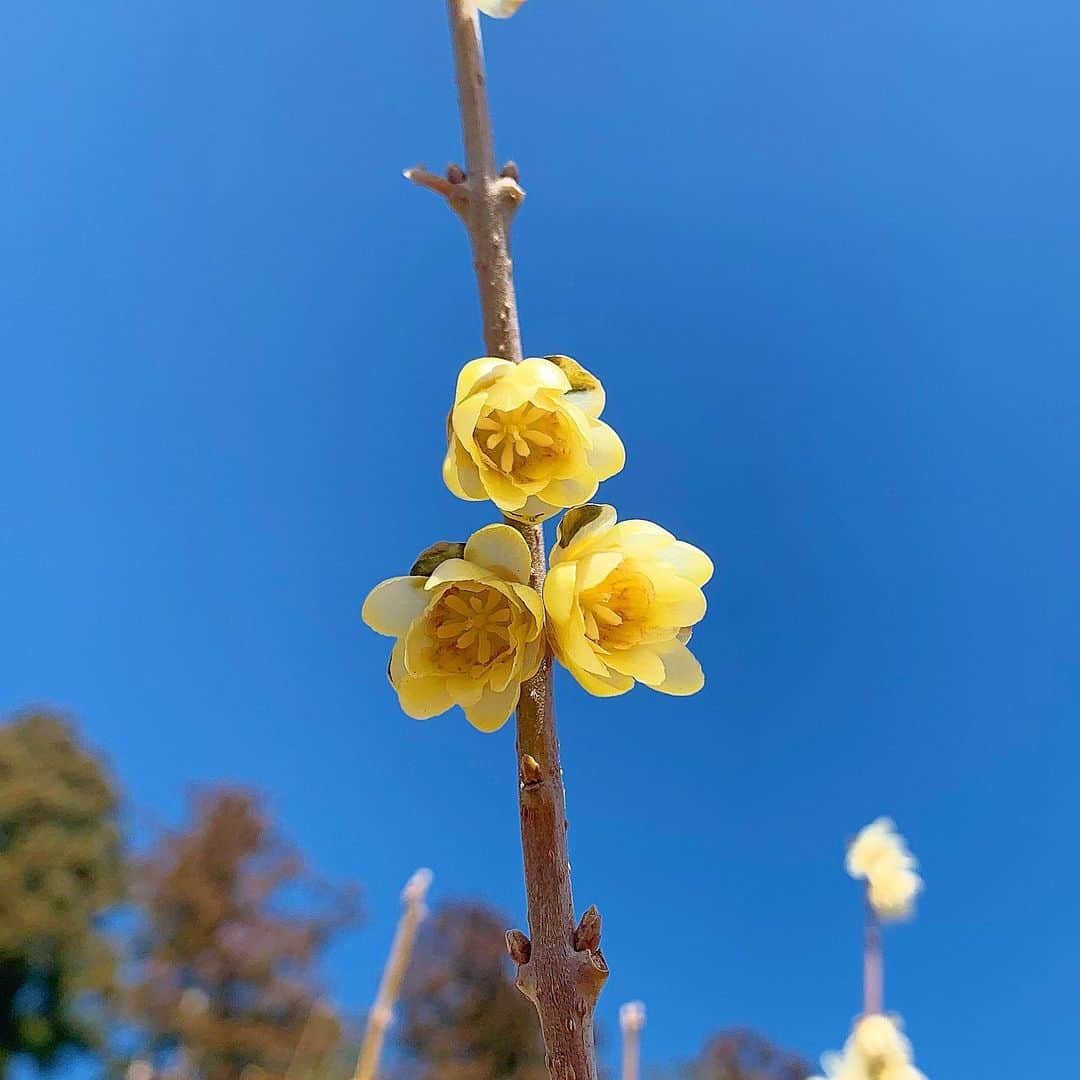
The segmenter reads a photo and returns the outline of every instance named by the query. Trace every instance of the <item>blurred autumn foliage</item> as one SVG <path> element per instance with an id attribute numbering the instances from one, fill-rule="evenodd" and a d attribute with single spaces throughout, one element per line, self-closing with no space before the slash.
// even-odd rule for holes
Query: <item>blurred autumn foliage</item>
<path id="1" fill-rule="evenodd" d="M 805 1080 L 813 1071 L 809 1064 L 779 1048 L 757 1033 L 746 1029 L 736 1029 L 718 1035 L 707 1044 L 699 1059 L 690 1069 L 688 1080 Z"/>
<path id="2" fill-rule="evenodd" d="M 102 765 L 79 745 L 64 719 L 42 712 L 26 712 L 0 727 L 0 1076 L 13 1054 L 20 1053 L 47 1067 L 63 1050 L 95 1048 L 103 1039 L 103 998 L 114 986 L 115 956 L 100 928 L 101 917 L 122 898 L 123 868 L 116 793 Z"/>
<path id="3" fill-rule="evenodd" d="M 127 856 L 119 823 L 120 797 L 100 759 L 84 747 L 66 719 L 42 710 L 15 715 L 0 727 L 0 1080 L 16 1056 L 49 1069 L 70 1050 L 92 1053 L 101 1071 L 130 1080 L 349 1080 L 356 1057 L 355 1027 L 319 981 L 319 962 L 338 934 L 358 922 L 358 889 L 331 884 L 310 871 L 300 853 L 279 837 L 260 798 L 237 787 L 219 787 L 192 796 L 186 826 L 162 833 L 140 857 Z M 506 918 L 479 902 L 442 903 L 423 924 L 398 1004 L 393 1047 L 386 1055 L 381 1080 L 548 1080 L 535 1010 L 515 987 L 504 941 Z M 693 1064 L 664 1074 L 686 1080 L 805 1080 L 811 1069 L 749 1030 L 717 1035 Z"/>
<path id="4" fill-rule="evenodd" d="M 479 903 L 458 903 L 439 906 L 424 927 L 402 992 L 398 1038 L 407 1058 L 399 1073 L 402 1080 L 547 1080 L 536 1010 L 515 987 L 505 946 L 506 919 Z"/>
<path id="5" fill-rule="evenodd" d="M 138 1057 L 160 1069 L 182 1051 L 184 1069 L 208 1080 L 239 1080 L 242 1074 L 278 1078 L 299 1070 L 304 1076 L 333 1053 L 341 1034 L 340 1018 L 316 979 L 317 961 L 335 933 L 354 922 L 359 914 L 355 888 L 338 888 L 310 875 L 300 855 L 274 836 L 258 799 L 234 788 L 205 792 L 194 799 L 192 824 L 185 830 L 164 835 L 148 856 L 134 865 L 133 889 L 141 920 L 135 939 L 136 975 L 124 994 L 125 1013 L 145 1035 Z"/>

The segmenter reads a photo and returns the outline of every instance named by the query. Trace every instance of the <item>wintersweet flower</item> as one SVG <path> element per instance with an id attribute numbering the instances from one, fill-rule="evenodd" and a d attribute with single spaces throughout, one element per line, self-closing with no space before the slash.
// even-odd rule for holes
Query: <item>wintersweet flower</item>
<path id="1" fill-rule="evenodd" d="M 911 1044 L 902 1031 L 899 1017 L 873 1014 L 859 1018 L 842 1052 L 824 1055 L 822 1062 L 826 1077 L 814 1077 L 809 1080 L 927 1080 L 913 1064 Z"/>
<path id="2" fill-rule="evenodd" d="M 412 575 L 384 580 L 367 596 L 361 616 L 374 631 L 397 638 L 391 654 L 388 674 L 404 712 L 415 719 L 427 719 L 459 704 L 474 727 L 487 732 L 501 728 L 516 706 L 522 682 L 534 675 L 543 656 L 543 605 L 539 594 L 529 585 L 530 551 L 520 534 L 511 526 L 497 523 L 477 531 L 465 545 L 438 545 L 419 559 Z"/>
<path id="3" fill-rule="evenodd" d="M 867 880 L 869 901 L 875 912 L 883 919 L 896 920 L 907 918 L 913 913 L 915 899 L 924 884 L 916 872 L 917 862 L 911 854 L 902 836 L 897 833 L 891 819 L 882 817 L 876 820 L 861 831 L 847 852 L 847 871 L 852 877 Z"/>
<path id="4" fill-rule="evenodd" d="M 476 0 L 478 9 L 487 15 L 498 18 L 510 18 L 522 5 L 525 0 Z"/>
<path id="5" fill-rule="evenodd" d="M 707 605 L 701 589 L 714 573 L 712 563 L 703 552 L 648 521 L 630 520 L 616 524 L 616 510 L 606 505 L 587 505 L 570 510 L 560 522 L 544 590 L 549 640 L 557 657 L 587 691 L 601 697 L 626 693 L 637 680 L 663 693 L 686 696 L 701 689 L 705 680 L 699 663 L 687 647 L 691 627 L 703 618 Z"/>
<path id="6" fill-rule="evenodd" d="M 599 418 L 605 402 L 604 390 L 598 380 L 569 357 L 557 357 L 529 358 L 518 364 L 495 358 L 481 358 L 468 362 L 460 373 L 448 426 L 448 447 L 443 467 L 443 478 L 450 491 L 464 500 L 492 500 L 507 516 L 534 523 L 592 498 L 600 482 L 621 471 L 625 461 L 624 446 L 614 431 Z"/>

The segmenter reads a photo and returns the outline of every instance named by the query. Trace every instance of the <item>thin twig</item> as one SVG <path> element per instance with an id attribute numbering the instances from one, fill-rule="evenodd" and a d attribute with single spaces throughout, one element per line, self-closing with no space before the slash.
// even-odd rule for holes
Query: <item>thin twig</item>
<path id="1" fill-rule="evenodd" d="M 884 966 L 881 928 L 879 920 L 868 897 L 866 907 L 866 917 L 864 937 L 864 1015 L 880 1014 L 884 1007 Z"/>
<path id="2" fill-rule="evenodd" d="M 575 928 L 566 838 L 566 808 L 552 693 L 552 659 L 549 650 L 537 674 L 522 687 L 517 713 L 517 746 L 521 832 L 530 939 L 517 930 L 508 934 L 508 948 L 518 968 L 517 984 L 537 1007 L 545 1046 L 547 1067 L 552 1080 L 596 1080 L 593 1020 L 595 1006 L 608 971 L 599 946 L 601 917 L 592 907 Z M 524 195 L 513 162 L 496 171 L 493 132 L 488 104 L 479 19 L 473 0 L 447 0 L 466 159 L 465 171 L 452 167 L 444 181 L 423 170 L 410 170 L 409 180 L 443 194 L 465 221 L 473 253 L 487 355 L 521 362 L 522 349 L 509 240 L 510 222 Z M 511 522 L 524 536 L 532 555 L 531 585 L 542 590 L 546 561 L 542 527 Z"/>
<path id="3" fill-rule="evenodd" d="M 431 870 L 419 869 L 411 876 L 402 893 L 403 909 L 380 984 L 375 1002 L 369 1013 L 363 1041 L 353 1080 L 374 1080 L 386 1032 L 392 1019 L 394 1007 L 410 960 L 419 926 L 426 914 L 424 899 L 432 879 Z"/>

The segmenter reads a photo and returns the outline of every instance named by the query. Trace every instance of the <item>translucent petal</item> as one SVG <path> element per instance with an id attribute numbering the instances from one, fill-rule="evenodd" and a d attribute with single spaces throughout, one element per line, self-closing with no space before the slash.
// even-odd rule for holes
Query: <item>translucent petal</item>
<path id="1" fill-rule="evenodd" d="M 478 9 L 485 14 L 497 18 L 509 18 L 520 8 L 525 0 L 476 0 Z"/>
<path id="2" fill-rule="evenodd" d="M 700 664 L 686 646 L 676 640 L 665 646 L 654 646 L 660 654 L 665 670 L 665 679 L 654 687 L 658 690 L 671 695 L 684 696 L 698 692 L 704 685 L 704 675 Z"/>
<path id="3" fill-rule="evenodd" d="M 571 612 L 575 605 L 577 569 L 576 561 L 552 565 L 544 583 L 544 604 L 552 620 L 564 624 L 570 620 Z"/>
<path id="4" fill-rule="evenodd" d="M 517 529 L 505 524 L 493 524 L 477 531 L 469 539 L 465 548 L 465 559 L 486 568 L 505 580 L 511 580 L 524 584 L 528 583 L 531 567 L 531 555 L 527 544 Z"/>
<path id="5" fill-rule="evenodd" d="M 426 719 L 447 711 L 453 704 L 447 690 L 446 680 L 439 677 L 429 677 L 415 678 L 406 676 L 397 688 L 401 708 L 409 716 L 416 719 Z"/>
<path id="6" fill-rule="evenodd" d="M 605 658 L 606 664 L 612 669 L 629 676 L 649 686 L 657 686 L 665 680 L 666 674 L 664 663 L 653 648 L 639 646 L 626 650 L 613 650 Z"/>
<path id="7" fill-rule="evenodd" d="M 404 576 L 389 579 L 376 586 L 367 597 L 362 608 L 362 620 L 379 634 L 397 637 L 405 634 L 414 619 L 422 613 L 430 599 L 424 592 L 425 579 L 421 577 Z"/>
<path id="8" fill-rule="evenodd" d="M 493 376 L 502 368 L 508 369 L 513 366 L 510 361 L 500 358 L 484 357 L 470 361 L 464 365 L 458 377 L 455 396 L 455 404 L 459 403 L 486 382 L 490 382 Z"/>
<path id="9" fill-rule="evenodd" d="M 499 693 L 487 687 L 476 703 L 465 708 L 466 717 L 473 726 L 484 732 L 493 732 L 502 727 L 512 714 L 520 694 L 520 683 L 515 682 Z"/>
<path id="10" fill-rule="evenodd" d="M 675 541 L 671 546 L 664 548 L 662 557 L 665 562 L 674 567 L 677 571 L 700 587 L 705 585 L 713 576 L 714 568 L 712 562 L 705 553 L 696 547 L 683 541 Z"/>
<path id="11" fill-rule="evenodd" d="M 622 441 L 612 428 L 605 423 L 594 420 L 591 426 L 592 447 L 588 452 L 589 464 L 596 474 L 598 480 L 603 481 L 620 472 L 625 465 L 626 455 Z"/>
<path id="12" fill-rule="evenodd" d="M 425 588 L 430 591 L 446 583 L 456 581 L 479 581 L 487 583 L 493 576 L 492 571 L 466 559 L 449 559 L 439 565 L 428 579 Z"/>

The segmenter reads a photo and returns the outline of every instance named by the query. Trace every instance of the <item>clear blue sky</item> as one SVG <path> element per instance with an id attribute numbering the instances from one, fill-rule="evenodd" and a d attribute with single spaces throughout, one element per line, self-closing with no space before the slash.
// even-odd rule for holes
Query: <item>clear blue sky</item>
<path id="1" fill-rule="evenodd" d="M 709 617 L 694 638 L 709 684 L 690 701 L 648 693 L 595 702 L 564 678 L 559 688 L 577 901 L 601 906 L 612 973 L 601 1011 L 610 1038 L 621 1000 L 648 1001 L 647 1058 L 689 1056 L 715 1027 L 749 1022 L 811 1057 L 840 1042 L 859 1003 L 859 898 L 840 866 L 844 839 L 877 813 L 893 814 L 923 860 L 928 887 L 917 922 L 888 934 L 888 1003 L 904 1013 L 930 1079 L 1063 1075 L 1075 1068 L 1077 752 L 1080 171 L 1076 4 L 834 0 L 531 0 L 513 21 L 486 26 L 500 153 L 519 161 L 529 196 L 514 235 L 527 351 L 571 353 L 603 376 L 629 465 L 603 492 L 626 514 L 657 520 L 714 555 Z M 475 295 L 462 229 L 434 197 L 402 181 L 401 167 L 457 158 L 459 138 L 441 1 L 8 0 L 0 13 L 0 592 L 0 705 L 47 701 L 71 710 L 123 780 L 138 827 L 175 819 L 190 781 L 239 780 L 265 789 L 286 830 L 324 871 L 366 883 L 372 920 L 330 958 L 334 989 L 355 1008 L 369 1000 L 408 872 L 432 865 L 439 897 L 482 894 L 522 921 L 512 730 L 482 737 L 455 714 L 420 725 L 401 716 L 383 677 L 387 646 L 358 619 L 363 594 L 434 539 L 461 537 L 491 518 L 485 507 L 453 500 L 439 480 L 444 417 L 456 368 L 480 350 Z"/>

